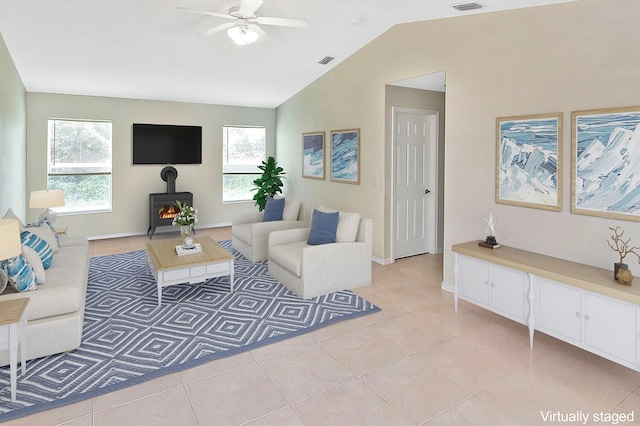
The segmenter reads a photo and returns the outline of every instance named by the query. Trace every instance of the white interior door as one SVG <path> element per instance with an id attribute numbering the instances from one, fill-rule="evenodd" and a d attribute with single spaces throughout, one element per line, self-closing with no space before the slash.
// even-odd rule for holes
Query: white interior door
<path id="1" fill-rule="evenodd" d="M 436 183 L 437 112 L 404 108 L 394 108 L 394 259 L 430 252 L 435 254 L 436 228 L 436 215 L 437 199 L 436 195 L 437 181 Z"/>

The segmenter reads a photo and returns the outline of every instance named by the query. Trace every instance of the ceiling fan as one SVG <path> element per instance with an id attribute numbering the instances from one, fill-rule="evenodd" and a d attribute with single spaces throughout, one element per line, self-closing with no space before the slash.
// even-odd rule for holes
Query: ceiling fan
<path id="1" fill-rule="evenodd" d="M 300 28 L 306 28 L 308 25 L 307 20 L 286 18 L 257 16 L 256 14 L 258 10 L 263 4 L 263 0 L 240 0 L 240 5 L 231 7 L 227 14 L 198 10 L 182 7 L 176 8 L 182 11 L 216 17 L 226 19 L 232 21 L 218 25 L 205 31 L 202 35 L 209 36 L 226 30 L 229 36 L 236 44 L 241 45 L 251 44 L 256 41 L 261 33 L 265 33 L 259 25 L 267 25 Z"/>

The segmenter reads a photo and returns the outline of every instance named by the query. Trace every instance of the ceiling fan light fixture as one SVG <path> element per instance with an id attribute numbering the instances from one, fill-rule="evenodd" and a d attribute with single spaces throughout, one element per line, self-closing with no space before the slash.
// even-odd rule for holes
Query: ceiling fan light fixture
<path id="1" fill-rule="evenodd" d="M 227 32 L 228 36 L 233 40 L 235 44 L 240 45 L 246 45 L 250 44 L 254 42 L 258 39 L 259 35 L 258 33 L 247 26 L 243 25 L 237 25 L 230 28 Z"/>

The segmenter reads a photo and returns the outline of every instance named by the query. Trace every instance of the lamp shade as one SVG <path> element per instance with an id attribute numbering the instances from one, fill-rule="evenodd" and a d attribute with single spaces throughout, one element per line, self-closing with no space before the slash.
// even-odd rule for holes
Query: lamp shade
<path id="1" fill-rule="evenodd" d="M 247 26 L 243 25 L 237 25 L 230 28 L 227 32 L 229 36 L 236 44 L 241 45 L 245 45 L 250 44 L 254 42 L 259 38 L 259 34 L 252 29 Z"/>
<path id="2" fill-rule="evenodd" d="M 30 196 L 29 208 L 46 208 L 64 206 L 65 204 L 64 194 L 63 190 L 39 190 L 37 191 L 32 191 Z"/>
<path id="3" fill-rule="evenodd" d="M 0 219 L 0 260 L 5 260 L 16 256 L 20 254 L 22 250 L 18 220 L 12 219 Z"/>

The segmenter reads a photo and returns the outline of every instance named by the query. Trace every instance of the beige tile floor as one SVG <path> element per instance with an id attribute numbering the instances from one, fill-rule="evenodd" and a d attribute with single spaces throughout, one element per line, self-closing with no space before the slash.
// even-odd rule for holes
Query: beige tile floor
<path id="1" fill-rule="evenodd" d="M 54 425 L 58 424 L 107 426 L 150 425 L 418 425 L 427 423 L 450 425 L 546 424 L 541 416 L 549 411 L 568 414 L 579 410 L 590 415 L 603 413 L 634 414 L 635 421 L 640 421 L 640 374 L 537 332 L 534 350 L 528 348 L 528 333 L 525 327 L 464 302 L 460 303 L 458 316 L 453 314 L 453 295 L 440 289 L 442 280 L 441 255 L 424 255 L 400 260 L 389 266 L 373 265 L 373 284 L 355 291 L 383 309 L 379 313 L 339 323 L 302 336 L 160 378 L 86 401 L 26 417 L 10 423 L 17 425 Z M 91 254 L 96 256 L 142 249 L 149 238 L 141 236 L 91 241 Z M 230 239 L 229 227 L 197 231 L 219 240 Z M 177 237 L 168 233 L 153 238 Z"/>

